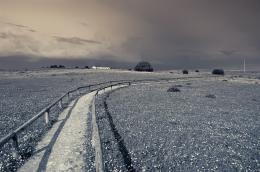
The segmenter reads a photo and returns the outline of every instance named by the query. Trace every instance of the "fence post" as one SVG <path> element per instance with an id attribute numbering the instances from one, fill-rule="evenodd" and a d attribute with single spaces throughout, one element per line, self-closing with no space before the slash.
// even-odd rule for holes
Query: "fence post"
<path id="1" fill-rule="evenodd" d="M 62 98 L 59 102 L 59 108 L 62 109 Z"/>
<path id="2" fill-rule="evenodd" d="M 69 102 L 70 97 L 70 93 L 68 92 L 67 97 Z"/>
<path id="3" fill-rule="evenodd" d="M 14 158 L 18 158 L 19 154 L 19 147 L 17 134 L 15 134 L 12 138 L 13 143 L 12 144 L 12 154 Z"/>
<path id="4" fill-rule="evenodd" d="M 46 126 L 49 122 L 49 108 L 44 114 L 45 120 L 45 121 Z"/>

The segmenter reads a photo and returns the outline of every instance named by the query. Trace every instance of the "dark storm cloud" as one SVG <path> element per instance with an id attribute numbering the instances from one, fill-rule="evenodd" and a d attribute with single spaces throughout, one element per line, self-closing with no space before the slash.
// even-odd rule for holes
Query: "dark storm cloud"
<path id="1" fill-rule="evenodd" d="M 71 38 L 64 37 L 60 37 L 56 36 L 54 37 L 57 41 L 62 42 L 74 44 L 79 44 L 81 45 L 86 43 L 89 44 L 101 44 L 101 42 L 93 40 L 84 39 L 76 37 L 69 37 Z"/>
<path id="2" fill-rule="evenodd" d="M 3 39 L 2 44 L 4 40 L 5 41 L 12 42 L 12 48 L 15 50 L 12 50 L 18 54 L 24 55 L 23 54 L 23 50 L 26 49 L 31 52 L 38 53 L 39 49 L 38 49 L 39 47 L 37 46 L 38 42 L 34 40 L 29 36 L 24 34 L 17 34 L 10 32 L 1 32 L 0 35 L 0 40 Z M 1 62 L 2 60 L 1 56 L 4 56 L 0 54 L 0 58 Z M 4 63 L 3 61 L 2 63 Z"/>
<path id="3" fill-rule="evenodd" d="M 259 20 L 260 16 L 260 0 L 254 0 L 173 0 L 133 0 L 129 1 L 115 0 L 98 1 L 86 0 L 77 2 L 68 0 L 60 1 L 55 0 L 46 2 L 51 6 L 45 8 L 42 15 L 37 11 L 38 16 L 32 19 L 32 15 L 27 15 L 28 9 L 23 14 L 28 16 L 28 21 L 24 23 L 37 29 L 37 33 L 31 33 L 39 43 L 40 55 L 49 60 L 54 57 L 62 58 L 77 58 L 103 60 L 115 61 L 115 63 L 125 63 L 127 62 L 136 63 L 140 60 L 145 60 L 150 62 L 157 68 L 205 68 L 215 66 L 232 67 L 237 68 L 245 57 L 248 64 L 260 65 L 260 24 Z M 16 22 L 9 22 L 10 26 L 23 28 L 27 26 L 17 24 L 20 20 L 11 20 Z M 0 39 L 6 39 L 15 35 L 8 35 L 8 32 L 0 31 Z M 50 19 L 57 17 L 58 22 L 52 23 Z M 45 19 L 43 25 L 39 20 L 39 16 Z M 7 49 L 4 43 L 0 52 Z M 10 43 L 10 51 L 13 46 L 10 41 L 6 43 Z M 28 50 L 27 46 L 23 46 L 26 52 Z M 17 39 L 12 39 L 16 45 Z M 48 33 L 40 36 L 39 33 Z M 66 44 L 56 44 L 61 42 Z M 28 11 L 34 14 L 32 10 Z M 53 38 L 52 35 L 58 35 Z"/>
<path id="4" fill-rule="evenodd" d="M 30 28 L 28 26 L 22 25 L 17 24 L 8 22 L 3 22 L 3 23 L 13 26 L 21 28 Z"/>
<path id="5" fill-rule="evenodd" d="M 9 38 L 7 37 L 9 36 L 5 33 L 0 33 L 0 38 L 5 39 Z"/>
<path id="6" fill-rule="evenodd" d="M 169 0 L 160 1 L 150 0 L 143 0 L 139 3 L 135 0 L 127 3 L 121 2 L 120 7 L 126 10 L 132 11 L 148 25 L 146 35 L 143 35 L 143 39 L 129 39 L 121 46 L 128 51 L 139 51 L 140 55 L 144 59 L 153 61 L 159 65 L 177 67 L 186 66 L 190 67 L 194 66 L 198 67 L 213 66 L 215 65 L 224 66 L 228 65 L 233 66 L 238 64 L 236 62 L 245 57 L 248 59 L 248 62 L 256 62 L 260 65 L 260 53 L 259 46 L 260 38 L 259 36 L 260 24 L 259 20 L 260 16 L 260 1 L 254 0 L 245 1 L 239 0 L 231 0 L 227 1 L 222 0 L 214 1 L 198 0 L 194 1 L 180 0 L 171 1 Z M 148 3 L 150 8 L 146 8 Z"/>
<path id="7" fill-rule="evenodd" d="M 17 24 L 14 23 L 1 21 L 1 23 L 14 27 L 26 30 L 32 32 L 36 32 L 36 30 L 31 28 L 31 27 L 25 25 Z"/>
<path id="8" fill-rule="evenodd" d="M 25 37 L 27 36 L 23 35 L 14 34 L 10 32 L 4 33 L 6 32 L 2 32 L 1 34 L 0 32 L 0 38 L 5 39 L 15 39 L 19 37 L 19 38 L 21 37 Z"/>
<path id="9" fill-rule="evenodd" d="M 29 29 L 28 31 L 33 32 L 37 32 L 37 31 L 33 29 Z"/>

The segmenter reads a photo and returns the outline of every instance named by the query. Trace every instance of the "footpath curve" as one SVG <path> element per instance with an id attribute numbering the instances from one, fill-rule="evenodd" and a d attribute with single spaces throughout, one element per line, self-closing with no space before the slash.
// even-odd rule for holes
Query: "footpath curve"
<path id="1" fill-rule="evenodd" d="M 84 145 L 86 137 L 91 131 L 87 130 L 88 126 L 88 120 L 92 119 L 91 125 L 95 131 L 95 124 L 92 117 L 95 117 L 95 108 L 94 104 L 95 98 L 97 91 L 93 91 L 93 92 L 86 94 L 79 98 L 71 102 L 67 108 L 60 114 L 58 120 L 52 127 L 49 131 L 38 144 L 34 152 L 34 155 L 17 171 L 22 172 L 31 172 L 38 171 L 36 172 L 48 171 L 52 172 L 63 171 L 85 171 L 85 166 L 84 155 L 86 151 Z M 99 156 L 95 158 L 95 165 L 96 171 L 103 171 L 102 164 L 102 154 L 101 148 L 99 144 L 99 139 L 96 131 L 91 133 L 92 137 L 96 140 L 92 140 L 92 144 L 95 151 Z M 103 91 L 99 91 L 98 94 L 102 94 L 107 91 L 121 87 L 126 85 L 121 85 L 119 86 L 115 86 L 112 88 L 108 88 Z"/>

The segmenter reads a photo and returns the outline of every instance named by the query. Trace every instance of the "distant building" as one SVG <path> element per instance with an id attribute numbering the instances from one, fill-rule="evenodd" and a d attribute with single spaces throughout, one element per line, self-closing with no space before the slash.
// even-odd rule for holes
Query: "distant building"
<path id="1" fill-rule="evenodd" d="M 104 70 L 108 70 L 112 68 L 108 67 L 100 67 L 92 66 L 92 69 L 97 69 Z"/>

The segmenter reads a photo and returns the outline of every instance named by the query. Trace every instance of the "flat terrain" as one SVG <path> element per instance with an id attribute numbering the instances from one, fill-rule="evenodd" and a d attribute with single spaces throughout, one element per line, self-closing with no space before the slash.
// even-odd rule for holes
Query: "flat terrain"
<path id="1" fill-rule="evenodd" d="M 60 69 L 62 70 L 47 70 L 15 72 L 8 72 L 0 71 L 0 137 L 15 129 L 33 116 L 46 106 L 50 104 L 59 97 L 71 89 L 81 86 L 114 80 L 123 80 L 130 79 L 128 80 L 151 78 L 174 77 L 177 76 L 169 73 L 140 73 L 127 71 L 113 70 L 105 71 L 107 70 L 95 70 L 77 69 L 66 70 Z"/>
<path id="2" fill-rule="evenodd" d="M 253 82 L 240 82 L 229 79 L 223 81 L 222 80 L 210 80 L 206 81 L 202 80 L 148 85 L 136 85 L 113 92 L 99 99 L 98 110 L 99 125 L 101 132 L 101 138 L 103 145 L 104 159 L 107 170 L 123 170 L 130 169 L 152 171 L 158 170 L 165 171 L 247 171 L 260 171 L 260 85 Z M 175 85 L 182 91 L 178 92 L 167 92 L 167 89 Z"/>
<path id="3" fill-rule="evenodd" d="M 92 84 L 114 80 L 132 80 L 154 78 L 177 77 L 182 76 L 175 72 L 175 74 L 167 72 L 142 73 L 138 72 L 118 70 L 98 70 L 76 69 L 61 69 L 57 70 L 53 69 L 51 70 L 43 69 L 45 70 L 21 71 L 0 71 L 0 137 L 4 136 L 20 126 L 34 116 L 41 110 L 66 92 L 77 87 Z M 40 118 L 18 136 L 21 157 L 15 159 L 10 153 L 10 144 L 5 145 L 0 151 L 0 172 L 4 169 L 13 170 L 22 164 L 23 164 L 26 159 L 31 156 L 38 142 L 49 128 L 43 123 L 44 119 Z M 51 112 L 50 116 L 51 124 L 58 120 L 58 115 L 61 111 L 56 106 Z"/>
<path id="4" fill-rule="evenodd" d="M 255 170 L 259 168 L 259 125 L 259 73 L 250 73 L 242 74 L 235 72 L 231 72 L 223 78 L 212 78 L 207 81 L 199 80 L 191 80 L 175 83 L 136 85 L 101 96 L 97 102 L 97 118 L 101 134 L 101 139 L 104 151 L 105 170 L 130 170 L 134 169 L 141 170 L 159 169 L 192 171 L 198 169 L 228 169 L 232 170 L 241 169 Z M 0 71 L 0 138 L 24 123 L 46 106 L 68 91 L 80 86 L 115 80 L 129 80 L 201 76 L 206 77 L 210 76 L 208 72 L 192 73 L 184 76 L 178 71 L 170 71 L 147 73 L 117 70 L 97 70 L 75 69 L 21 71 Z M 39 119 L 19 135 L 19 144 L 21 157 L 15 158 L 10 153 L 10 143 L 0 150 L 0 171 L 14 170 L 30 157 L 41 139 L 49 128 L 44 124 L 43 119 Z M 62 111 L 55 107 L 51 113 L 51 123 L 59 123 L 58 114 Z M 170 93 L 166 92 L 169 87 L 176 84 L 181 85 L 179 93 Z M 93 168 L 90 164 L 94 158 L 90 156 L 86 158 L 86 165 L 89 169 Z M 207 98 L 206 94 L 213 94 L 216 98 Z M 92 135 L 86 135 L 87 141 Z M 92 146 L 86 143 L 86 147 Z"/>

